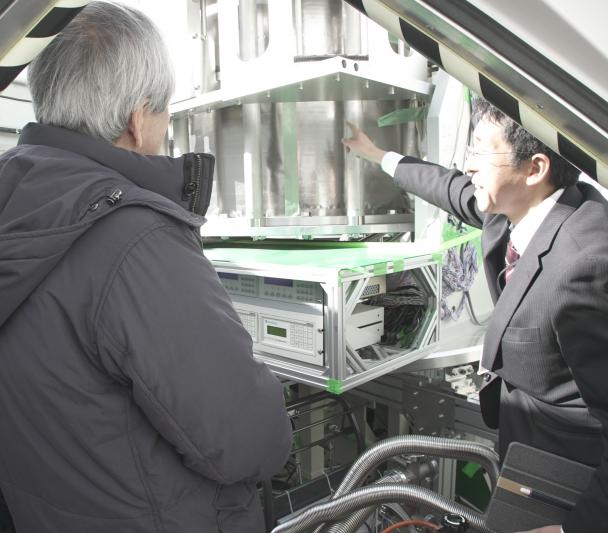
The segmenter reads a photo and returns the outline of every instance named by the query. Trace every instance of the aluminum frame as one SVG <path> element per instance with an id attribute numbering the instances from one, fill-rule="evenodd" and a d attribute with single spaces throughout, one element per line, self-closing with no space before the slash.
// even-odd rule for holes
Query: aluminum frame
<path id="1" fill-rule="evenodd" d="M 357 272 L 346 269 L 328 275 L 327 271 L 311 269 L 305 274 L 287 269 L 283 266 L 255 267 L 211 259 L 216 271 L 236 274 L 275 277 L 287 279 L 298 279 L 320 283 L 325 294 L 324 317 L 324 363 L 322 367 L 266 353 L 253 353 L 257 358 L 263 361 L 279 376 L 312 386 L 325 388 L 331 392 L 339 394 L 417 360 L 431 353 L 440 338 L 440 320 L 441 264 L 436 257 L 426 255 L 413 258 L 404 257 L 403 268 L 397 268 L 388 260 L 386 274 L 404 271 L 415 270 L 430 296 L 434 298 L 434 306 L 428 313 L 417 339 L 415 348 L 400 349 L 374 345 L 374 350 L 380 357 L 379 361 L 370 363 L 360 357 L 350 346 L 346 337 L 346 324 L 370 279 L 379 274 L 371 264 L 362 271 Z"/>

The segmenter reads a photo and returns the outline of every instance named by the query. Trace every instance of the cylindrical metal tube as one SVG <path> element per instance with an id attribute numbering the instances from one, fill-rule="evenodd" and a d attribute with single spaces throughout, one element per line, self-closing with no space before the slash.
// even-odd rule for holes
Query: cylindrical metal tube
<path id="1" fill-rule="evenodd" d="M 452 439 L 414 435 L 405 435 L 387 439 L 378 443 L 366 451 L 351 467 L 331 499 L 337 499 L 359 485 L 367 476 L 370 471 L 383 461 L 397 455 L 408 454 L 425 454 L 447 458 L 464 459 L 476 462 L 486 470 L 491 480 L 492 487 L 495 486 L 499 475 L 498 456 L 495 451 L 486 446 L 477 443 Z M 315 533 L 319 532 L 322 528 L 316 528 Z"/>
<path id="2" fill-rule="evenodd" d="M 310 508 L 293 519 L 280 525 L 274 529 L 271 533 L 302 533 L 311 531 L 313 527 L 320 523 L 344 516 L 345 514 L 361 508 L 382 503 L 399 502 L 416 505 L 423 504 L 436 512 L 461 514 L 469 523 L 471 528 L 482 533 L 495 533 L 486 526 L 484 516 L 427 489 L 418 486 L 397 484 L 392 483 L 360 488 L 336 499 Z"/>
<path id="3" fill-rule="evenodd" d="M 429 461 L 422 463 L 415 463 L 416 466 L 409 467 L 403 471 L 398 471 L 382 476 L 375 484 L 391 483 L 414 484 L 419 482 L 421 478 L 435 474 L 436 461 Z M 327 533 L 353 533 L 357 531 L 360 526 L 374 511 L 375 507 L 371 506 L 359 510 L 349 515 L 342 521 L 331 525 L 326 528 Z"/>
<path id="4" fill-rule="evenodd" d="M 488 447 L 474 442 L 416 435 L 407 435 L 390 438 L 382 441 L 366 451 L 352 466 L 334 495 L 335 499 L 361 483 L 365 478 L 370 470 L 383 461 L 395 455 L 408 454 L 421 454 L 437 456 L 445 458 L 464 459 L 474 461 L 484 468 L 490 477 L 492 487 L 495 486 L 499 475 L 498 456 L 495 451 Z"/>

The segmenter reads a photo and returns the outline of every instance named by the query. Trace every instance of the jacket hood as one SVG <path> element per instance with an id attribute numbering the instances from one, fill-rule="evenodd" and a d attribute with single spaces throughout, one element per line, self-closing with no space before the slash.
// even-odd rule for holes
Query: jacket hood
<path id="1" fill-rule="evenodd" d="M 193 227 L 202 226 L 210 198 L 214 161 L 210 154 L 187 154 L 179 158 L 160 156 L 144 156 L 66 129 L 38 124 L 29 124 L 23 129 L 18 146 L 0 155 L 0 295 L 0 327 L 53 269 L 77 239 L 97 221 L 117 209 L 132 205 L 144 205 Z"/>

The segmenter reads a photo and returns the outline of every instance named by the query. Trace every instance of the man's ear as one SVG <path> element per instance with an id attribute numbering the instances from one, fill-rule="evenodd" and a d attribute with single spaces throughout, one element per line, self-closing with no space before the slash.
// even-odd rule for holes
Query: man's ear
<path id="1" fill-rule="evenodd" d="M 544 182 L 548 185 L 551 171 L 551 165 L 549 157 L 546 154 L 538 153 L 533 155 L 530 161 L 530 166 L 526 182 L 527 185 L 537 185 Z"/>
<path id="2" fill-rule="evenodd" d="M 144 112 L 145 104 L 141 104 L 133 111 L 129 119 L 128 130 L 133 142 L 135 149 L 140 148 L 143 144 L 143 134 L 144 116 Z"/>

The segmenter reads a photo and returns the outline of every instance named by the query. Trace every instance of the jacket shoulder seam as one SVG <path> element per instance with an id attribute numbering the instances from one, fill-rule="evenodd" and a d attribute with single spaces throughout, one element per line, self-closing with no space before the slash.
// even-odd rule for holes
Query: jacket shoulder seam
<path id="1" fill-rule="evenodd" d="M 176 228 L 176 224 L 171 224 L 164 220 L 160 220 L 157 214 L 153 212 L 154 217 L 158 220 L 152 225 L 147 227 L 134 236 L 132 240 L 125 246 L 123 250 L 118 256 L 110 272 L 104 285 L 98 305 L 93 318 L 93 333 L 96 340 L 97 338 L 98 328 L 104 306 L 115 279 L 126 258 L 134 247 L 149 235 L 158 230 L 165 228 Z"/>

